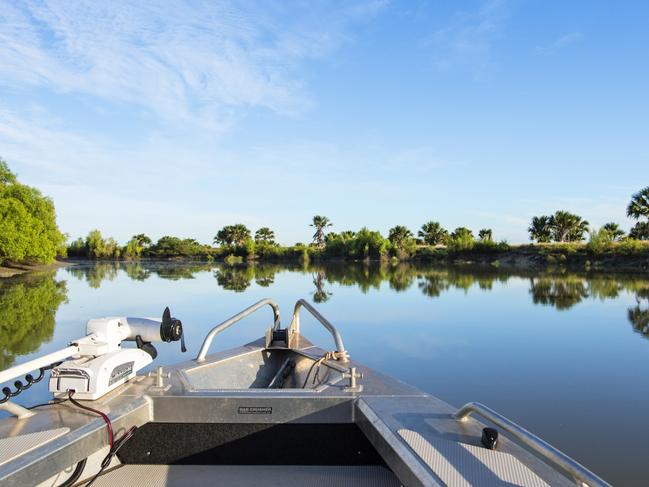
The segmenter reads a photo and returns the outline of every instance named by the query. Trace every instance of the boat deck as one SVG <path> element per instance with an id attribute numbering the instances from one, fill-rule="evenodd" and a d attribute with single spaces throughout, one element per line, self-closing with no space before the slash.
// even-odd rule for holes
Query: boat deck
<path id="1" fill-rule="evenodd" d="M 329 487 L 333 485 L 341 487 L 399 487 L 401 484 L 397 478 L 389 469 L 379 466 L 306 466 L 300 465 L 264 466 L 253 465 L 245 466 L 211 465 L 124 465 L 113 469 L 100 477 L 93 485 L 97 487 L 114 487 L 118 485 L 136 485 L 140 487 L 202 487 L 212 485 L 225 485 L 235 487 L 257 487 L 261 485 L 269 487 L 284 487 L 294 485 L 313 487 Z"/>
<path id="2" fill-rule="evenodd" d="M 287 388 L 278 389 L 253 387 L 234 389 L 239 379 L 230 372 L 232 363 L 246 372 L 240 377 L 254 384 L 275 379 L 276 374 L 258 374 L 264 363 L 285 364 L 284 355 L 267 360 L 263 340 L 208 356 L 204 362 L 189 361 L 164 369 L 170 375 L 161 387 L 154 376 L 140 376 L 93 403 L 93 407 L 107 412 L 117 432 L 135 425 L 141 427 L 117 454 L 122 464 L 103 474 L 94 485 L 188 486 L 217 484 L 242 486 L 281 485 L 469 486 L 573 486 L 576 482 L 501 434 L 497 450 L 487 450 L 480 442 L 483 424 L 473 419 L 458 421 L 450 404 L 355 362 L 346 363 L 344 368 L 334 362 L 323 362 L 322 383 L 307 389 L 300 388 L 309 365 L 326 353 L 300 337 L 300 346 L 292 352 L 296 370 Z M 0 463 L 0 486 L 35 485 L 107 446 L 105 424 L 101 419 L 66 403 L 40 408 L 35 416 L 24 419 L 10 418 L 0 422 L 0 441 L 18 444 L 32 433 L 30 450 Z M 350 391 L 342 373 L 350 366 L 363 374 L 361 390 Z M 70 429 L 65 435 L 43 433 L 63 428 Z M 87 471 L 81 478 L 88 479 L 93 471 Z"/>

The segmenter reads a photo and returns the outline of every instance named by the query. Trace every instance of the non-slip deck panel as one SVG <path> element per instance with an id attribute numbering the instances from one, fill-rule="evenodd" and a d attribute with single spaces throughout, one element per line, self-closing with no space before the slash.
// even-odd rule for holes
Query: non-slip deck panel
<path id="1" fill-rule="evenodd" d="M 511 487 L 515 486 L 536 487 L 550 487 L 542 479 L 512 455 L 471 445 L 439 439 L 435 441 L 429 441 L 417 432 L 407 429 L 400 429 L 398 433 L 412 449 L 445 484 L 457 487 L 468 487 L 476 485 L 484 487 Z"/>
<path id="2" fill-rule="evenodd" d="M 217 485 L 239 487 L 282 487 L 293 486 L 324 487 L 334 486 L 343 487 L 397 487 L 401 485 L 397 479 L 387 468 L 378 466 L 236 466 L 176 465 L 172 466 L 162 465 L 126 465 L 113 470 L 98 478 L 94 485 L 96 487 L 134 486 L 143 487 L 175 486 L 192 487 Z"/>
<path id="3" fill-rule="evenodd" d="M 328 424 L 292 423 L 272 424 L 244 423 L 221 424 L 186 423 L 148 423 L 137 430 L 136 434 L 120 449 L 118 456 L 124 464 L 247 465 L 384 465 L 384 461 L 357 426 L 350 423 Z"/>
<path id="4" fill-rule="evenodd" d="M 68 433 L 70 428 L 65 427 L 36 432 L 5 438 L 0 438 L 0 466 L 18 457 L 55 439 Z"/>

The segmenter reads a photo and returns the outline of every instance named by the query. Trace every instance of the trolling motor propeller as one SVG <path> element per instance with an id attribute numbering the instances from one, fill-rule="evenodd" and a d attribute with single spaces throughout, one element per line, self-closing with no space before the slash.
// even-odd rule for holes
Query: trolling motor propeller
<path id="1" fill-rule="evenodd" d="M 159 326 L 159 330 L 154 331 L 155 338 L 150 338 L 150 333 L 136 328 L 136 332 L 135 341 L 138 348 L 148 353 L 154 360 L 157 356 L 157 351 L 151 342 L 160 340 L 164 342 L 181 341 L 181 352 L 187 352 L 185 344 L 182 322 L 178 319 L 172 317 L 170 311 L 169 307 L 166 307 L 163 313 L 162 319 Z M 136 333 L 140 331 L 144 331 L 141 333 Z M 156 321 L 151 322 L 156 324 Z"/>
<path id="2" fill-rule="evenodd" d="M 163 313 L 160 329 L 160 333 L 161 339 L 165 342 L 176 341 L 181 340 L 181 352 L 184 353 L 187 351 L 185 344 L 182 322 L 178 319 L 171 317 L 170 308 L 166 307 Z"/>

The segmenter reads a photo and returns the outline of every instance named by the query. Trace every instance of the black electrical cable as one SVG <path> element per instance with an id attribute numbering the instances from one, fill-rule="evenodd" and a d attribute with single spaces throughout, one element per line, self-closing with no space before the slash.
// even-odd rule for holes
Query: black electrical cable
<path id="1" fill-rule="evenodd" d="M 128 440 L 132 437 L 138 427 L 133 426 L 117 439 L 107 455 L 101 462 L 100 470 L 93 476 L 89 482 L 85 484 L 85 487 L 91 487 L 96 480 L 104 471 L 111 463 L 112 459 L 119 450 L 124 444 Z"/>
<path id="2" fill-rule="evenodd" d="M 76 467 L 72 474 L 68 479 L 57 487 L 70 487 L 75 484 L 82 474 L 86 464 L 87 458 L 77 463 Z"/>
<path id="3" fill-rule="evenodd" d="M 84 405 L 80 403 L 73 398 L 75 391 L 70 389 L 68 392 L 68 399 L 76 406 L 80 408 L 101 416 L 105 422 L 108 430 L 109 436 L 109 443 L 112 450 L 114 443 L 114 435 L 112 425 L 110 420 L 106 414 L 98 410 Z"/>
<path id="4" fill-rule="evenodd" d="M 60 404 L 65 402 L 68 401 L 68 397 L 64 399 L 60 399 L 45 403 L 38 404 L 25 408 L 30 410 L 33 409 L 45 406 L 51 406 Z"/>

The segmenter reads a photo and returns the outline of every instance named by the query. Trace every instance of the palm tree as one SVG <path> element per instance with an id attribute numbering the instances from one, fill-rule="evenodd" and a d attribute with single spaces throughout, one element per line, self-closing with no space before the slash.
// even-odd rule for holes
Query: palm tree
<path id="1" fill-rule="evenodd" d="M 243 224 L 236 224 L 232 226 L 232 236 L 233 242 L 237 245 L 242 245 L 251 238 L 251 233 L 249 229 Z"/>
<path id="2" fill-rule="evenodd" d="M 239 246 L 245 245 L 246 240 L 251 239 L 251 232 L 245 225 L 241 224 L 227 225 L 221 229 L 214 238 L 214 243 L 217 243 L 221 245 L 229 245 L 233 244 Z"/>
<path id="3" fill-rule="evenodd" d="M 627 208 L 627 216 L 633 218 L 637 220 L 642 217 L 649 218 L 649 186 L 636 193 L 632 195 L 632 199 Z"/>
<path id="4" fill-rule="evenodd" d="M 471 230 L 465 227 L 458 227 L 452 232 L 451 237 L 453 239 L 472 239 L 474 238 L 473 234 Z"/>
<path id="5" fill-rule="evenodd" d="M 478 235 L 480 239 L 481 240 L 487 242 L 485 241 L 491 242 L 492 240 L 492 230 L 488 228 L 486 228 L 480 230 Z"/>
<path id="6" fill-rule="evenodd" d="M 558 242 L 567 242 L 583 240 L 585 234 L 588 230 L 589 223 L 579 216 L 566 211 L 559 210 L 551 217 L 550 224 L 552 228 L 554 240 Z"/>
<path id="7" fill-rule="evenodd" d="M 530 234 L 530 239 L 535 240 L 539 243 L 547 243 L 551 241 L 552 234 L 551 217 L 547 216 L 532 217 L 531 226 L 527 229 Z"/>
<path id="8" fill-rule="evenodd" d="M 629 238 L 640 240 L 649 240 L 649 222 L 638 222 L 632 228 L 629 233 Z"/>
<path id="9" fill-rule="evenodd" d="M 266 227 L 260 227 L 255 233 L 254 241 L 259 242 L 263 242 L 271 244 L 274 244 L 275 234 L 270 228 Z"/>
<path id="10" fill-rule="evenodd" d="M 425 244 L 432 245 L 443 244 L 447 242 L 448 236 L 448 232 L 441 226 L 439 222 L 430 221 L 422 225 L 420 232 L 418 232 L 418 236 L 422 238 Z"/>
<path id="11" fill-rule="evenodd" d="M 613 222 L 609 222 L 602 226 L 602 229 L 606 231 L 612 240 L 620 240 L 624 236 L 624 232 L 620 229 L 618 224 Z"/>
<path id="12" fill-rule="evenodd" d="M 147 235 L 143 234 L 138 234 L 133 236 L 131 240 L 132 240 L 138 243 L 140 247 L 145 248 L 149 246 L 152 242 L 150 238 Z"/>
<path id="13" fill-rule="evenodd" d="M 325 246 L 325 236 L 324 229 L 332 226 L 333 225 L 329 219 L 324 216 L 317 215 L 313 217 L 313 223 L 309 225 L 316 229 L 316 230 L 313 236 L 313 241 L 317 246 L 321 248 Z"/>
<path id="14" fill-rule="evenodd" d="M 412 238 L 413 236 L 412 232 L 405 226 L 397 225 L 389 230 L 389 234 L 388 238 L 391 243 L 396 247 L 400 249 L 404 246 L 406 242 Z"/>

